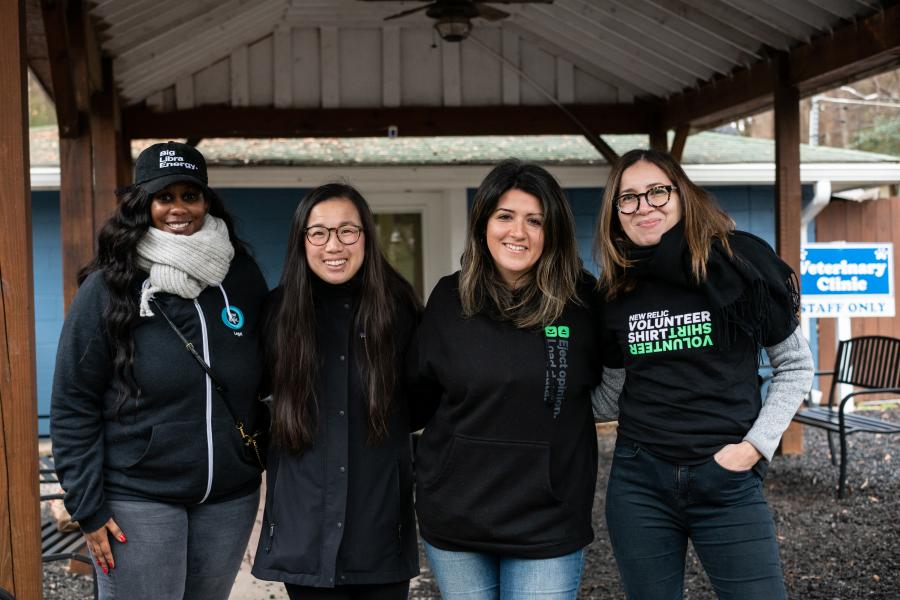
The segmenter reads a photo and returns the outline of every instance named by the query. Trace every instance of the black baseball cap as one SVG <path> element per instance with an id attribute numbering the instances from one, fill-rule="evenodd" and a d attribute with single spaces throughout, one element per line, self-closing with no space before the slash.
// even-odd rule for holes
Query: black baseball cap
<path id="1" fill-rule="evenodd" d="M 190 182 L 199 186 L 205 192 L 209 192 L 206 162 L 202 154 L 193 147 L 187 144 L 170 141 L 169 142 L 153 144 L 142 151 L 135 162 L 134 184 L 140 187 L 150 194 L 154 194 L 172 184 L 180 182 Z"/>

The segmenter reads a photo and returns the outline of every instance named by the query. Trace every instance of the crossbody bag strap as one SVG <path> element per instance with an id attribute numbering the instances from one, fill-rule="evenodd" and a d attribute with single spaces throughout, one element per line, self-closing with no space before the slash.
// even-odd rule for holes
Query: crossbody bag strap
<path id="1" fill-rule="evenodd" d="M 265 464 L 263 458 L 263 451 L 261 451 L 258 438 L 260 432 L 250 433 L 245 426 L 244 421 L 233 408 L 226 395 L 227 387 L 217 379 L 213 373 L 210 366 L 196 350 L 192 342 L 187 339 L 166 313 L 155 299 L 151 299 L 159 312 L 184 345 L 187 350 L 192 356 L 210 379 L 214 387 L 222 399 L 234 422 L 235 427 L 239 434 L 244 445 L 253 450 L 257 462 L 261 469 L 265 469 Z"/>

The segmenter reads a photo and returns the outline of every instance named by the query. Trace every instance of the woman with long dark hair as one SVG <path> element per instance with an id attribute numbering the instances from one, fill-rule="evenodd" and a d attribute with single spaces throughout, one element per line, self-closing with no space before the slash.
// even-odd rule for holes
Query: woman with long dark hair
<path id="1" fill-rule="evenodd" d="M 773 520 L 762 492 L 762 479 L 781 437 L 812 381 L 811 353 L 798 328 L 798 299 L 795 274 L 761 238 L 735 230 L 733 221 L 718 207 L 711 195 L 692 182 L 671 155 L 651 150 L 634 150 L 623 155 L 609 175 L 597 228 L 597 251 L 602 270 L 599 285 L 606 302 L 604 324 L 609 336 L 603 386 L 595 395 L 595 411 L 600 419 L 619 419 L 618 436 L 607 490 L 606 513 L 610 537 L 627 597 L 634 600 L 681 598 L 687 541 L 691 541 L 719 598 L 785 598 L 785 592 Z M 761 347 L 765 349 L 775 373 L 764 404 L 761 399 L 757 372 Z"/>
<path id="2" fill-rule="evenodd" d="M 266 308 L 267 356 L 273 399 L 273 444 L 270 452 L 265 515 L 252 574 L 261 579 L 284 582 L 291 599 L 406 599 L 410 579 L 419 573 L 412 502 L 412 475 L 409 433 L 412 427 L 404 385 L 400 377 L 405 354 L 421 307 L 410 285 L 389 265 L 379 247 L 373 215 L 362 195 L 350 185 L 334 183 L 316 188 L 300 201 L 294 215 L 280 287 L 273 291 Z"/>
<path id="3" fill-rule="evenodd" d="M 170 142 L 149 146 L 135 163 L 135 184 L 122 192 L 117 209 L 99 234 L 97 256 L 79 275 L 80 286 L 67 315 L 59 343 L 52 395 L 51 434 L 56 468 L 70 514 L 79 522 L 96 565 L 101 598 L 180 600 L 184 598 L 227 599 L 236 575 L 258 506 L 261 465 L 244 453 L 244 440 L 234 426 L 240 421 L 251 432 L 263 366 L 256 335 L 259 314 L 267 289 L 258 267 L 237 238 L 231 220 L 218 196 L 208 187 L 205 160 L 197 150 L 185 144 Z M 192 343 L 196 356 L 184 346 Z"/>
<path id="4" fill-rule="evenodd" d="M 435 408 L 417 447 L 416 509 L 427 556 L 444 598 L 510 598 L 575 599 L 580 582 L 584 549 L 593 539 L 591 513 L 597 470 L 597 447 L 589 394 L 599 380 L 593 278 L 583 271 L 576 247 L 573 216 L 560 186 L 543 167 L 508 159 L 490 171 L 475 194 L 461 271 L 442 279 L 432 292 L 417 337 L 415 375 L 420 385 L 430 387 Z"/>

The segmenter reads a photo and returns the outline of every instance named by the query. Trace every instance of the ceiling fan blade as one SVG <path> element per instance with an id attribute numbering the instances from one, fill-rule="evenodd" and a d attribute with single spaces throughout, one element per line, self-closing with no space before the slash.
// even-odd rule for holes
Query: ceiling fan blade
<path id="1" fill-rule="evenodd" d="M 504 11 L 487 5 L 487 4 L 479 2 L 474 2 L 473 5 L 476 11 L 478 17 L 484 18 L 489 21 L 496 21 L 501 20 L 510 16 L 510 13 Z"/>
<path id="2" fill-rule="evenodd" d="M 432 6 L 437 3 L 431 3 L 422 6 L 404 11 L 385 17 L 384 21 L 391 20 L 401 18 L 411 14 L 426 10 Z"/>

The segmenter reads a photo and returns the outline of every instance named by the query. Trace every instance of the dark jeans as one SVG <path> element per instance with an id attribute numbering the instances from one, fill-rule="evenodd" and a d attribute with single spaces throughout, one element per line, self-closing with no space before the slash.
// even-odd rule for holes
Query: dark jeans
<path id="1" fill-rule="evenodd" d="M 409 580 L 397 583 L 383 584 L 349 585 L 339 586 L 332 588 L 318 588 L 289 584 L 285 584 L 290 600 L 405 600 L 408 596 Z"/>
<path id="2" fill-rule="evenodd" d="M 616 445 L 606 496 L 606 517 L 612 546 L 627 597 L 636 600 L 677 600 L 682 598 L 684 569 L 687 542 L 690 538 L 719 599 L 774 600 L 786 598 L 773 521 L 762 491 L 762 481 L 754 471 L 736 472 L 724 469 L 713 459 L 699 465 L 687 466 L 669 463 L 636 446 Z"/>

